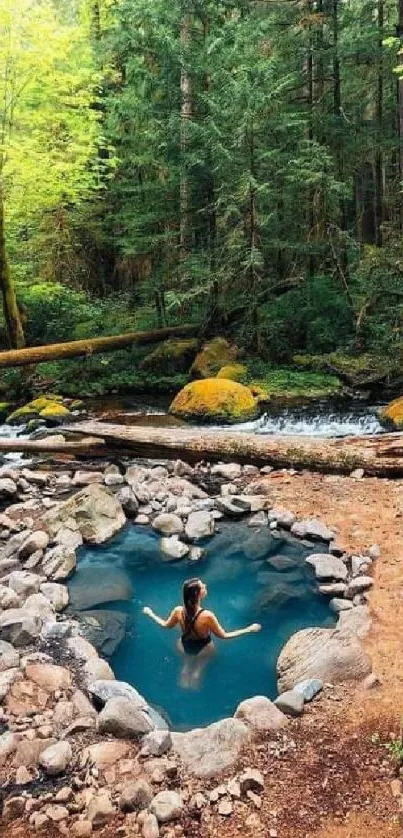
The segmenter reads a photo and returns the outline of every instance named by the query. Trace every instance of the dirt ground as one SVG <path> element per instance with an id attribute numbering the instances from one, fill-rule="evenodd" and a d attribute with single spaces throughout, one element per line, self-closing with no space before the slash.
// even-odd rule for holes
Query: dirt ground
<path id="1" fill-rule="evenodd" d="M 261 838 L 403 838 L 403 829 L 399 803 L 392 795 L 391 781 L 398 776 L 398 767 L 390 758 L 384 744 L 400 732 L 403 709 L 403 481 L 371 478 L 358 481 L 348 478 L 305 473 L 291 476 L 285 472 L 264 478 L 274 505 L 286 507 L 301 516 L 317 516 L 337 532 L 337 542 L 349 550 L 359 552 L 375 543 L 381 546 L 381 558 L 374 564 L 375 586 L 369 598 L 373 621 L 371 634 L 363 641 L 381 683 L 379 687 L 366 691 L 356 686 L 325 689 L 322 699 L 309 706 L 302 720 L 293 721 L 284 733 L 262 738 L 242 757 L 241 767 L 252 766 L 261 770 L 266 778 L 261 809 L 236 800 L 233 813 L 227 820 L 217 814 L 216 807 L 210 807 L 208 817 L 188 816 L 182 824 L 161 829 L 161 835 L 172 837 L 184 835 L 188 838 L 234 838 L 240 836 Z M 118 822 L 98 832 L 99 838 L 138 834 L 138 826 Z M 12 838 L 32 838 L 28 828 L 17 825 L 3 833 Z M 207 783 L 192 781 L 188 784 L 189 791 L 207 791 L 218 784 L 217 780 Z"/>

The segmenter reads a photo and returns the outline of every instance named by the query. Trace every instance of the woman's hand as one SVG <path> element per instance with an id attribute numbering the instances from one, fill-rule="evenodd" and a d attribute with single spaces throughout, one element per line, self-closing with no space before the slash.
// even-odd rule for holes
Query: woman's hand
<path id="1" fill-rule="evenodd" d="M 143 608 L 143 614 L 147 616 L 151 617 L 153 613 L 151 608 L 147 606 Z"/>
<path id="2" fill-rule="evenodd" d="M 257 623 L 255 623 L 250 626 L 250 632 L 253 633 L 258 633 L 262 628 L 261 624 Z"/>

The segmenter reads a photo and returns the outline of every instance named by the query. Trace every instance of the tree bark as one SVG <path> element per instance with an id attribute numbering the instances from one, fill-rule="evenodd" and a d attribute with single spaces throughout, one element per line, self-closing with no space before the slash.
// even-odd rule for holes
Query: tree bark
<path id="1" fill-rule="evenodd" d="M 4 214 L 4 202 L 1 181 L 0 183 L 0 285 L 3 303 L 3 309 L 9 341 L 11 347 L 17 350 L 25 346 L 25 340 L 14 285 L 11 274 L 7 256 L 5 237 Z"/>
<path id="2" fill-rule="evenodd" d="M 132 344 L 145 345 L 159 342 L 174 337 L 184 337 L 197 334 L 198 327 L 190 325 L 172 327 L 145 332 L 134 332 L 116 336 L 95 338 L 28 348 L 23 349 L 0 352 L 0 369 L 39 363 L 47 361 L 59 360 L 105 352 L 127 347 Z"/>
<path id="3" fill-rule="evenodd" d="M 99 439 L 86 439 L 77 441 L 57 442 L 51 437 L 45 440 L 15 439 L 0 439 L 0 453 L 19 452 L 32 454 L 49 453 L 53 453 L 88 456 L 88 457 L 101 456 L 105 457 L 107 453 L 105 442 Z"/>
<path id="4" fill-rule="evenodd" d="M 384 185 L 383 162 L 382 146 L 383 128 L 383 91 L 384 87 L 383 70 L 383 50 L 384 28 L 384 0 L 378 0 L 377 10 L 378 18 L 378 70 L 377 85 L 376 108 L 377 134 L 377 147 L 375 163 L 375 242 L 377 246 L 382 246 L 382 230 L 384 198 Z"/>
<path id="5" fill-rule="evenodd" d="M 403 476 L 403 457 L 378 456 L 381 448 L 392 440 L 396 440 L 396 435 L 382 435 L 378 437 L 355 437 L 339 440 L 325 440 L 308 437 L 268 437 L 230 432 L 220 432 L 196 428 L 182 429 L 137 428 L 91 421 L 87 421 L 63 428 L 63 434 L 72 430 L 94 437 L 98 436 L 110 444 L 130 449 L 135 456 L 173 459 L 180 458 L 193 463 L 203 460 L 212 461 L 234 461 L 247 464 L 268 465 L 278 468 L 290 467 L 330 473 L 350 474 L 353 469 L 363 467 L 367 475 L 382 476 Z"/>
<path id="6" fill-rule="evenodd" d="M 187 66 L 191 37 L 191 25 L 192 19 L 190 14 L 187 10 L 188 0 L 184 0 L 184 9 L 181 23 L 180 36 L 182 51 L 182 58 L 180 78 L 181 122 L 180 151 L 180 261 L 185 262 L 189 254 L 191 229 L 190 216 L 190 192 L 187 153 L 189 140 L 189 123 L 192 116 L 192 98 L 191 81 Z"/>

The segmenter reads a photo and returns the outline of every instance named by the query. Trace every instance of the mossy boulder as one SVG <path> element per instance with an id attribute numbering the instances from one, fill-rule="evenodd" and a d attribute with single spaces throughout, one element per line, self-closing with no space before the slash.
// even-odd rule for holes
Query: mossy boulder
<path id="1" fill-rule="evenodd" d="M 169 409 L 173 415 L 183 419 L 194 420 L 205 422 L 235 423 L 242 422 L 255 418 L 258 412 L 257 403 L 250 390 L 241 384 L 225 379 L 211 378 L 192 382 L 185 386 L 176 396 Z"/>
<path id="2" fill-rule="evenodd" d="M 60 397 L 53 398 L 46 396 L 41 396 L 12 412 L 7 418 L 7 422 L 12 425 L 22 425 L 27 424 L 30 420 L 39 418 L 43 419 L 51 424 L 57 424 L 68 420 L 71 416 L 69 409 L 62 404 Z"/>
<path id="3" fill-rule="evenodd" d="M 403 396 L 397 398 L 388 404 L 380 411 L 379 418 L 381 424 L 390 429 L 401 431 L 403 428 Z"/>
<path id="4" fill-rule="evenodd" d="M 222 368 L 233 364 L 237 357 L 238 349 L 234 345 L 230 345 L 226 339 L 218 337 L 205 344 L 197 355 L 191 367 L 191 373 L 194 378 L 202 378 L 207 379 L 217 375 Z"/>
<path id="5" fill-rule="evenodd" d="M 139 366 L 141 370 L 157 375 L 174 375 L 181 373 L 188 372 L 198 350 L 199 342 L 195 339 L 189 339 L 185 340 L 169 340 L 160 344 L 148 355 L 144 359 Z"/>
<path id="6" fill-rule="evenodd" d="M 230 380 L 238 382 L 243 383 L 247 375 L 247 369 L 244 365 L 240 364 L 234 364 L 230 365 L 227 365 L 221 368 L 217 374 L 216 378 Z"/>
<path id="7" fill-rule="evenodd" d="M 4 421 L 10 409 L 11 405 L 9 402 L 0 402 L 0 421 Z"/>

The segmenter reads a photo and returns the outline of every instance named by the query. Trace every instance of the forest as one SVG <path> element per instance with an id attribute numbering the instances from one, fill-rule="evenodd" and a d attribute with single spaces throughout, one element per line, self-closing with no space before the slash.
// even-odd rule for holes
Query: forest
<path id="1" fill-rule="evenodd" d="M 401 377 L 403 309 L 403 4 L 394 0 L 150 0 L 0 0 L 0 280 L 3 300 L 0 345 L 3 350 L 187 324 L 203 336 L 225 336 L 236 344 L 255 370 L 327 370 L 338 363 L 387 378 Z M 35 368 L 36 378 L 71 393 L 131 390 L 146 386 L 138 347 L 72 361 L 50 361 Z M 2 393 L 26 386 L 26 375 L 12 368 L 1 374 Z M 171 374 L 169 382 L 148 376 L 147 381 L 170 387 L 182 378 Z"/>

